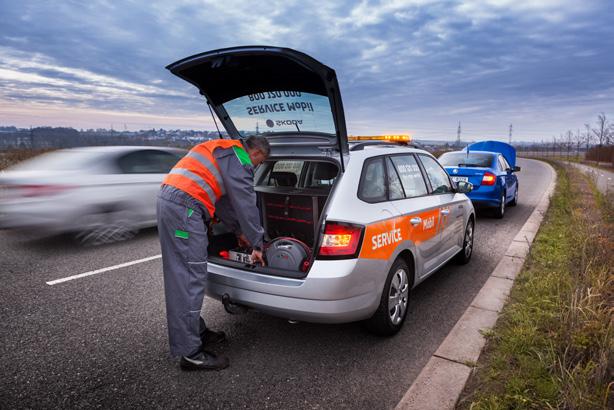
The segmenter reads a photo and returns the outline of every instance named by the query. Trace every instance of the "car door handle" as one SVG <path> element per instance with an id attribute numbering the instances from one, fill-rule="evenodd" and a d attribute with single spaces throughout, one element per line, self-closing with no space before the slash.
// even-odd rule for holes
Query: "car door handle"
<path id="1" fill-rule="evenodd" d="M 441 212 L 442 215 L 449 215 L 450 211 L 449 209 L 442 209 Z"/>
<path id="2" fill-rule="evenodd" d="M 423 220 L 419 217 L 415 217 L 410 219 L 410 223 L 415 226 L 420 224 L 422 221 Z"/>

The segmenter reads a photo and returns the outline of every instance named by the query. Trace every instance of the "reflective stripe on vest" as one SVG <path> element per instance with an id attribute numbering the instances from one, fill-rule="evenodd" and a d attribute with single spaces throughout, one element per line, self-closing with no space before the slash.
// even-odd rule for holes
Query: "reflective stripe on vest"
<path id="1" fill-rule="evenodd" d="M 195 158 L 197 160 L 214 176 L 218 183 L 221 189 L 221 195 L 225 195 L 225 191 L 223 181 L 219 171 L 216 165 L 212 164 L 210 160 L 206 158 L 202 155 L 194 151 L 190 151 L 186 156 Z"/>
<path id="2" fill-rule="evenodd" d="M 212 140 L 197 145 L 176 164 L 163 181 L 163 185 L 170 185 L 186 193 L 203 204 L 208 210 L 210 215 L 213 216 L 215 212 L 215 205 L 217 201 L 226 191 L 216 160 L 213 153 L 217 148 L 228 148 L 235 147 L 243 149 L 240 141 L 236 140 Z"/>
<path id="3" fill-rule="evenodd" d="M 213 190 L 208 183 L 204 181 L 204 180 L 194 173 L 186 169 L 178 168 L 170 170 L 169 174 L 173 174 L 182 175 L 192 180 L 197 183 L 200 188 L 207 194 L 209 201 L 215 201 L 216 196 Z"/>

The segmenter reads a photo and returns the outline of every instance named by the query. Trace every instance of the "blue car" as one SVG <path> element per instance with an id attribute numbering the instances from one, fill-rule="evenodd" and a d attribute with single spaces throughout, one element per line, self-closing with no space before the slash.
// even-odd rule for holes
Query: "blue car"
<path id="1" fill-rule="evenodd" d="M 520 171 L 520 167 L 516 166 L 516 151 L 511 145 L 496 141 L 482 141 L 470 145 L 462 151 L 444 153 L 439 159 L 454 182 L 467 181 L 473 184 L 473 189 L 468 195 L 475 207 L 487 207 L 493 209 L 495 217 L 503 218 L 506 206 L 515 206 L 518 201 L 518 179 L 515 173 Z"/>

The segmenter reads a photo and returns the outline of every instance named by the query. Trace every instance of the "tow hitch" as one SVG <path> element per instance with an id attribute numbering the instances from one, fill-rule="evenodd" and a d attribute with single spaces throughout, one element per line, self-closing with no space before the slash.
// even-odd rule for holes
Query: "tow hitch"
<path id="1" fill-rule="evenodd" d="M 225 309 L 229 314 L 243 314 L 247 312 L 249 310 L 246 306 L 238 304 L 232 303 L 232 302 L 229 295 L 228 294 L 224 294 L 222 298 L 222 302 Z"/>

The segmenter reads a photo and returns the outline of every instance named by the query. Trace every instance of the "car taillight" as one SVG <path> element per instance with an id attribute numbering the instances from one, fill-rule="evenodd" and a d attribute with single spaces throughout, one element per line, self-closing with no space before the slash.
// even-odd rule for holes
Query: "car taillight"
<path id="1" fill-rule="evenodd" d="M 496 181 L 496 176 L 493 174 L 489 172 L 485 172 L 482 179 L 481 185 L 494 185 Z"/>
<path id="2" fill-rule="evenodd" d="M 69 186 L 61 185 L 33 185 L 20 185 L 15 188 L 19 188 L 20 194 L 23 197 L 36 197 L 54 195 L 62 192 L 70 188 Z"/>
<path id="3" fill-rule="evenodd" d="M 326 258 L 349 258 L 356 257 L 359 250 L 359 246 L 361 241 L 364 228 L 363 226 L 336 222 L 327 222 L 323 234 L 318 256 Z"/>

